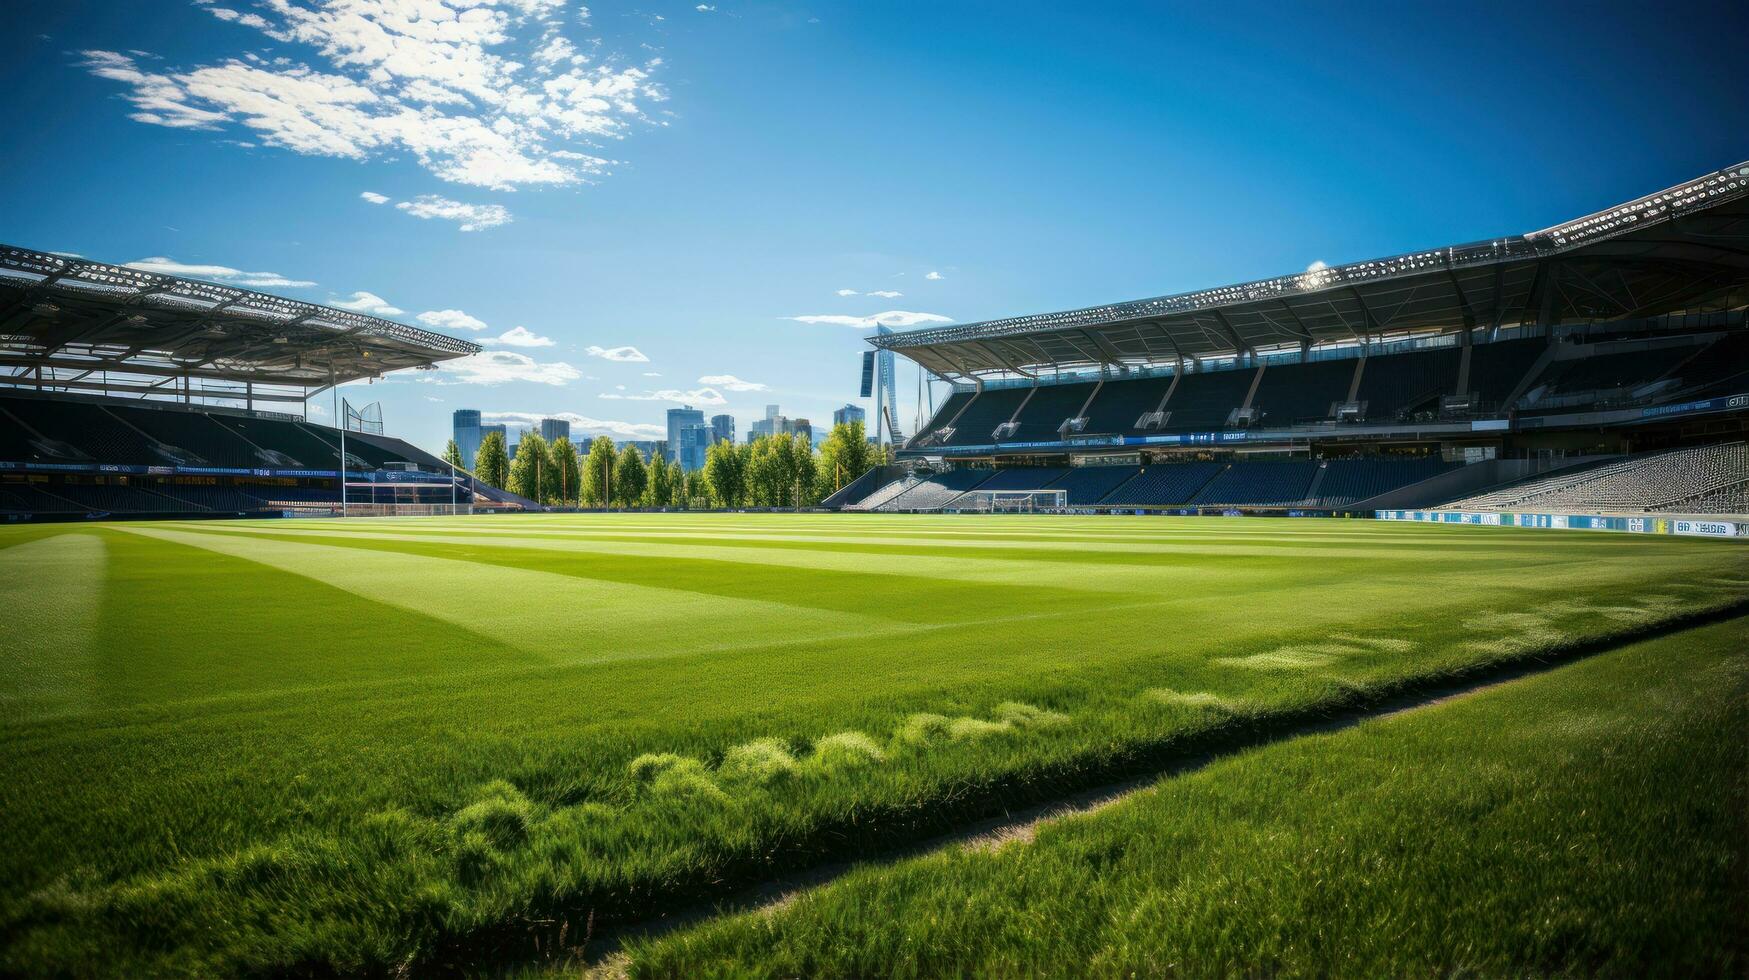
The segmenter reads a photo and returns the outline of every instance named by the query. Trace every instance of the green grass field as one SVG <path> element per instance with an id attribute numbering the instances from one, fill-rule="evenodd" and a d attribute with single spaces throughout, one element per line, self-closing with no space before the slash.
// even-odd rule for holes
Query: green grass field
<path id="1" fill-rule="evenodd" d="M 1749 562 L 1732 542 L 1337 521 L 806 515 L 581 515 L 497 518 L 0 527 L 0 697 L 6 705 L 0 757 L 0 972 L 217 974 L 455 968 L 514 963 L 614 924 L 659 914 L 783 870 L 881 851 L 1017 806 L 1149 769 L 1173 755 L 1384 697 L 1406 685 L 1643 633 L 1665 622 L 1749 602 Z"/>

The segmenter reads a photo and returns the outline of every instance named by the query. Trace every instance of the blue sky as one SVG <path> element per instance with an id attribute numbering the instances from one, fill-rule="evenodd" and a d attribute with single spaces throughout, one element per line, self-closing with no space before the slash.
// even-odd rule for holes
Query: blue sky
<path id="1" fill-rule="evenodd" d="M 1749 157 L 1749 98 L 1727 40 L 1749 35 L 1742 4 L 1129 5 L 755 2 L 590 4 L 552 0 L 214 0 L 206 3 L 61 0 L 0 6 L 0 72 L 11 95 L 0 196 L 0 241 L 225 279 L 308 300 L 351 305 L 491 344 L 480 361 L 347 390 L 353 401 L 381 400 L 390 431 L 441 449 L 453 408 L 474 407 L 508 420 L 568 413 L 583 431 L 651 438 L 677 398 L 748 424 L 769 402 L 818 421 L 856 394 L 859 352 L 872 323 L 960 322 L 1169 293 L 1542 227 Z"/>

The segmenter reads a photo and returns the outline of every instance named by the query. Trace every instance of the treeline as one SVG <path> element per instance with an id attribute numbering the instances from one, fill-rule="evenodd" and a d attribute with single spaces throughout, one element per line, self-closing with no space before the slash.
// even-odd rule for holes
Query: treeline
<path id="1" fill-rule="evenodd" d="M 477 454 L 474 475 L 478 481 L 552 506 L 686 508 L 811 507 L 886 459 L 885 451 L 869 444 L 862 421 L 836 425 L 818 450 L 803 436 L 769 436 L 739 445 L 723 441 L 709 447 L 704 468 L 688 475 L 677 462 L 646 458 L 631 444 L 617 450 L 611 437 L 595 437 L 584 454 L 565 436 L 549 442 L 533 431 L 522 434 L 514 461 L 509 456 L 503 434 L 487 433 Z M 446 448 L 445 461 L 462 469 L 459 449 L 452 439 Z"/>

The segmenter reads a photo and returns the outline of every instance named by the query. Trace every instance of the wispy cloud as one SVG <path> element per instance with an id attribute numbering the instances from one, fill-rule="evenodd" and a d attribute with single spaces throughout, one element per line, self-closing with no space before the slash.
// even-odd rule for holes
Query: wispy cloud
<path id="1" fill-rule="evenodd" d="M 486 351 L 481 353 L 438 363 L 438 371 L 422 373 L 420 379 L 431 383 L 496 385 L 508 382 L 526 382 L 562 386 L 580 377 L 580 372 L 566 362 L 539 362 L 527 355 L 509 351 Z"/>
<path id="2" fill-rule="evenodd" d="M 939 271 L 931 271 L 923 277 L 927 280 L 935 281 L 942 280 L 945 278 Z"/>
<path id="3" fill-rule="evenodd" d="M 893 290 L 878 290 L 869 292 L 865 295 L 876 297 L 892 299 L 901 297 L 903 293 Z"/>
<path id="4" fill-rule="evenodd" d="M 836 290 L 835 295 L 842 297 L 850 297 L 860 295 L 858 291 L 856 290 L 846 288 Z"/>
<path id="5" fill-rule="evenodd" d="M 429 310 L 418 314 L 415 319 L 421 324 L 440 329 L 461 329 L 477 331 L 487 329 L 486 323 L 458 309 Z"/>
<path id="6" fill-rule="evenodd" d="M 724 374 L 701 376 L 698 380 L 699 384 L 735 392 L 765 391 L 770 389 L 767 384 L 745 381 L 733 375 Z"/>
<path id="7" fill-rule="evenodd" d="M 214 264 L 190 264 L 177 262 L 167 257 L 160 256 L 145 258 L 126 263 L 127 267 L 158 274 L 207 280 L 248 288 L 302 288 L 316 285 L 314 281 L 292 279 L 273 272 L 251 272 Z"/>
<path id="8" fill-rule="evenodd" d="M 614 162 L 596 154 L 600 141 L 621 139 L 637 125 L 659 125 L 646 111 L 667 96 L 652 76 L 661 59 L 629 64 L 585 38 L 586 56 L 567 34 L 588 21 L 566 17 L 559 0 L 359 0 L 310 6 L 288 0 L 260 0 L 257 14 L 213 5 L 211 14 L 283 45 L 298 44 L 316 57 L 309 63 L 259 54 L 243 45 L 231 56 L 183 68 L 144 67 L 151 55 L 102 50 L 84 50 L 82 64 L 89 72 L 124 86 L 135 121 L 173 128 L 244 132 L 253 140 L 302 154 L 359 159 L 406 153 L 443 181 L 507 190 L 526 185 L 570 184 L 608 173 Z"/>
<path id="9" fill-rule="evenodd" d="M 389 197 L 382 194 L 370 191 L 364 191 L 359 194 L 360 198 L 372 204 L 380 205 L 389 201 Z"/>
<path id="10" fill-rule="evenodd" d="M 349 298 L 338 300 L 331 300 L 329 304 L 337 308 L 379 316 L 392 316 L 401 314 L 405 311 L 390 304 L 380 296 L 367 291 L 355 291 Z"/>
<path id="11" fill-rule="evenodd" d="M 590 356 L 617 362 L 648 362 L 649 358 L 634 346 L 623 346 L 608 348 L 592 345 L 585 349 L 585 353 Z"/>
<path id="12" fill-rule="evenodd" d="M 663 425 L 600 419 L 571 412 L 541 413 L 510 411 L 484 411 L 481 420 L 489 424 L 503 424 L 513 427 L 536 427 L 542 419 L 553 418 L 565 420 L 571 424 L 574 442 L 580 434 L 590 436 L 605 435 L 621 439 L 646 440 L 665 438 L 666 432 Z"/>
<path id="13" fill-rule="evenodd" d="M 423 219 L 439 219 L 457 222 L 461 231 L 469 232 L 487 229 L 509 223 L 513 220 L 511 213 L 501 205 L 477 205 L 460 202 L 437 195 L 421 195 L 411 201 L 398 202 L 395 207 L 415 217 Z"/>
<path id="14" fill-rule="evenodd" d="M 908 327 L 928 323 L 952 323 L 953 319 L 939 314 L 905 311 L 887 311 L 867 316 L 856 316 L 833 314 L 821 314 L 783 317 L 786 319 L 808 324 L 845 326 L 865 329 L 880 325 L 892 327 Z"/>
<path id="15" fill-rule="evenodd" d="M 671 389 L 656 391 L 649 391 L 639 394 L 624 394 L 616 392 L 601 393 L 597 397 L 608 400 L 651 401 L 669 402 L 679 404 L 706 405 L 714 406 L 726 404 L 726 400 L 720 392 L 709 387 L 686 391 Z"/>
<path id="16" fill-rule="evenodd" d="M 485 339 L 483 343 L 490 345 L 498 345 L 531 348 L 554 346 L 555 342 L 551 338 L 537 335 L 522 326 L 516 326 L 498 337 Z"/>

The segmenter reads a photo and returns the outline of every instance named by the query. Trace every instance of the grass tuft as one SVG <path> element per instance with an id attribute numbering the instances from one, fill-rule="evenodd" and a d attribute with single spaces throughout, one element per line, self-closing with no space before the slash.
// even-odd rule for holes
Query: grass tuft
<path id="1" fill-rule="evenodd" d="M 856 731 L 846 731 L 820 738 L 814 742 L 812 760 L 820 768 L 828 772 L 835 772 L 860 768 L 883 762 L 887 757 L 876 741 L 864 733 Z"/>
<path id="2" fill-rule="evenodd" d="M 761 785 L 770 785 L 792 777 L 798 768 L 796 760 L 783 741 L 773 738 L 763 738 L 733 747 L 725 755 L 717 773 L 725 779 L 749 782 Z"/>
<path id="3" fill-rule="evenodd" d="M 1037 728 L 1058 726 L 1070 722 L 1070 717 L 1066 714 L 1041 708 L 1025 703 L 1013 701 L 998 703 L 992 714 L 1000 721 L 1005 722 L 1017 728 Z"/>

